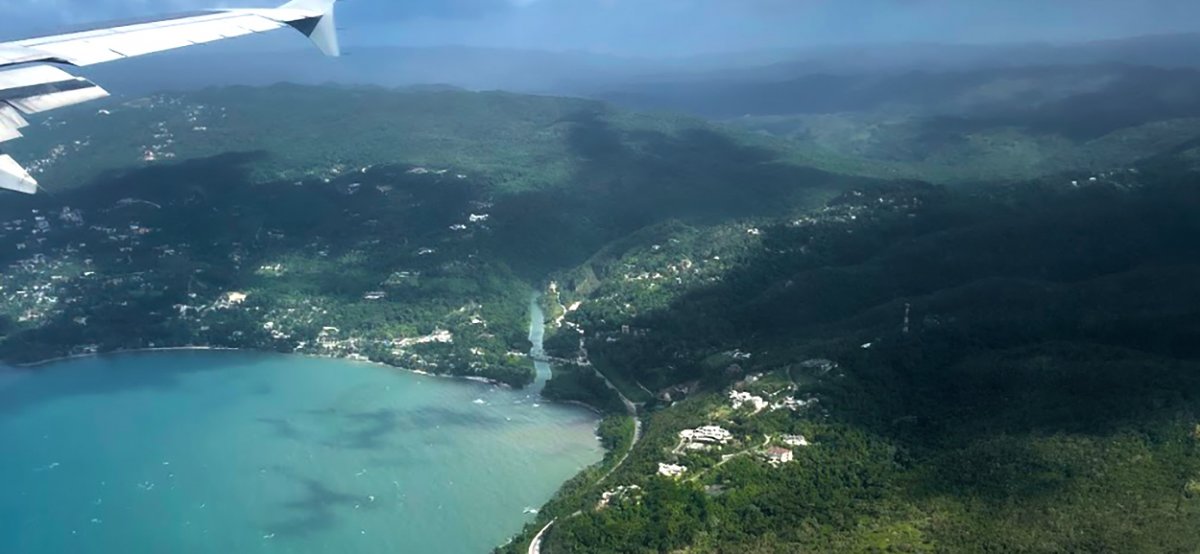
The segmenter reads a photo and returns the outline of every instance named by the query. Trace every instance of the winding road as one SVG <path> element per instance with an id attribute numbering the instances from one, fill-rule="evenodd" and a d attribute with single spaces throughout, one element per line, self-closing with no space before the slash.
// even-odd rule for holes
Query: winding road
<path id="1" fill-rule="evenodd" d="M 543 350 L 544 328 L 544 313 L 540 305 L 539 296 L 535 293 L 531 301 L 530 341 L 533 345 L 530 355 L 534 362 L 537 373 L 537 382 L 543 387 L 551 372 L 549 361 Z M 603 379 L 607 386 L 618 395 L 627 412 L 634 420 L 635 427 L 633 440 L 617 462 L 592 485 L 597 485 L 605 481 L 623 465 L 642 436 L 642 423 L 639 417 L 638 406 L 627 397 L 601 372 L 591 365 L 596 375 Z M 541 547 L 546 534 L 559 519 L 555 517 L 545 525 L 531 541 L 527 554 L 541 554 Z M 583 511 L 577 511 L 567 516 L 567 519 L 581 515 Z"/>

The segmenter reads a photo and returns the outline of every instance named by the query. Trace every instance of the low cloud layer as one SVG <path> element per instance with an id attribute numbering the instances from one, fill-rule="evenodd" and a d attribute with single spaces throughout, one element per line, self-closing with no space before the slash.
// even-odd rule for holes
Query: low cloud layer
<path id="1" fill-rule="evenodd" d="M 546 49 L 583 49 L 630 55 L 680 55 L 705 52 L 790 48 L 827 44 L 910 41 L 987 43 L 1036 40 L 1069 41 L 1200 30 L 1200 3 L 1191 0 L 806 0 L 353 0 L 340 6 L 348 44 L 467 45 Z M 6 36 L 43 32 L 56 26 L 166 12 L 228 6 L 269 6 L 272 2 L 221 0 L 0 0 L 0 14 Z"/>

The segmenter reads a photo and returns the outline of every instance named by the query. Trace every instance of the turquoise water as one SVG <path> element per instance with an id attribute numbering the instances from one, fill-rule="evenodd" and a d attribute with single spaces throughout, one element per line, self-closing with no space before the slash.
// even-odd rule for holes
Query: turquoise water
<path id="1" fill-rule="evenodd" d="M 30 371 L 0 371 L 0 554 L 173 553 L 484 552 L 503 542 L 534 517 L 524 509 L 542 505 L 564 481 L 603 455 L 594 433 L 596 416 L 577 408 L 540 404 L 535 394 L 482 384 L 417 375 L 368 364 L 241 352 L 163 352 L 74 360 Z"/>

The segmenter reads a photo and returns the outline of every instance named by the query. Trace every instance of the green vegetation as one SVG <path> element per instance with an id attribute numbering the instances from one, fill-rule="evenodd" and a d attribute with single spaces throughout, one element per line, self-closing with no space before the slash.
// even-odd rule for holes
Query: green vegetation
<path id="1" fill-rule="evenodd" d="M 794 74 L 797 70 L 786 65 L 771 68 L 776 75 L 719 76 L 709 79 L 693 78 L 680 82 L 634 84 L 604 96 L 624 106 L 687 111 L 771 136 L 789 139 L 795 161 L 829 171 L 959 185 L 1036 178 L 1068 171 L 1102 171 L 1130 164 L 1192 141 L 1200 111 L 1200 71 L 1185 69 L 1105 64 L 1051 66 L 1036 64 L 1030 66 L 929 71 Z"/>
<path id="2" fill-rule="evenodd" d="M 532 379 L 525 338 L 530 287 L 546 285 L 547 351 L 557 366 L 543 393 L 550 399 L 583 402 L 611 414 L 598 430 L 610 454 L 569 482 L 503 552 L 522 552 L 548 523 L 541 552 L 823 552 L 864 551 L 1189 552 L 1200 542 L 1200 242 L 1194 122 L 1168 109 L 1075 129 L 1080 113 L 1046 111 L 1035 121 L 941 122 L 971 136 L 968 143 L 921 134 L 929 119 L 902 119 L 863 138 L 858 124 L 821 135 L 843 153 L 820 168 L 859 166 L 847 176 L 801 164 L 814 150 L 674 116 L 632 114 L 587 101 L 486 93 L 279 88 L 219 90 L 130 104 L 80 123 L 92 141 L 45 169 L 48 180 L 125 166 L 164 119 L 178 160 L 83 179 L 77 190 L 16 201 L 1 208 L 0 259 L 9 267 L 0 283 L 0 357 L 17 362 L 89 350 L 203 344 L 362 357 L 411 368 L 492 378 L 521 386 Z M 1037 155 L 1041 161 L 988 186 L 936 185 L 979 169 L 992 180 L 1017 159 Z M 304 136 L 308 122 L 284 121 L 283 104 L 306 107 L 320 135 Z M 637 405 L 639 425 L 608 382 Z M 848 113 L 818 122 L 833 129 L 856 117 Z M 71 145 L 76 128 L 46 134 Z M 924 181 L 874 179 L 863 174 L 921 177 Z M 174 131 L 182 123 L 205 131 Z"/>
<path id="3" fill-rule="evenodd" d="M 15 363 L 73 354 L 123 349 L 203 345 L 364 358 L 414 369 L 485 377 L 521 386 L 533 379 L 528 359 L 510 354 L 526 350 L 528 284 L 516 276 L 503 261 L 475 255 L 488 231 L 483 221 L 471 222 L 471 210 L 485 201 L 480 186 L 468 180 L 410 173 L 402 167 L 382 167 L 332 182 L 249 184 L 244 176 L 252 157 L 232 156 L 137 172 L 67 194 L 32 200 L 37 207 L 14 208 L 0 247 L 8 259 L 21 258 L 3 278 L 5 300 L 0 309 L 13 323 L 0 344 L 0 356 Z M 59 203 L 87 208 L 65 210 Z"/>
<path id="4" fill-rule="evenodd" d="M 1184 144 L 1193 138 L 1198 120 L 1193 117 L 1148 122 L 1115 129 L 1100 136 L 1074 137 L 1020 125 L 1015 122 L 998 125 L 942 116 L 839 114 L 748 117 L 730 121 L 735 125 L 790 138 L 801 152 L 813 152 L 807 157 L 844 160 L 840 167 L 829 166 L 829 170 L 920 179 L 952 186 L 970 183 L 1036 178 L 1068 171 L 1100 171 L 1136 163 L 1141 159 Z"/>
<path id="5" fill-rule="evenodd" d="M 533 380 L 527 362 L 511 354 L 526 350 L 523 291 L 549 272 L 585 260 L 608 241 L 670 217 L 719 218 L 724 213 L 775 212 L 786 203 L 814 201 L 859 180 L 826 174 L 776 161 L 783 154 L 754 145 L 753 137 L 729 137 L 694 119 L 633 116 L 588 101 L 458 92 L 404 92 L 281 86 L 264 89 L 235 88 L 130 101 L 40 136 L 47 153 L 37 164 L 45 182 L 81 185 L 65 192 L 17 199 L 2 208 L 6 224 L 0 260 L 14 265 L 6 276 L 5 337 L 0 342 L 0 358 L 20 363 L 76 353 L 188 345 L 239 347 L 353 356 L 429 371 L 484 376 L 520 386 Z M 144 155 L 155 159 L 146 168 L 108 172 Z M 312 108 L 305 123 L 291 117 L 297 105 Z M 723 184 L 743 182 L 746 191 L 732 192 Z M 346 108 L 347 99 L 377 111 Z M 644 199 L 631 210 L 630 196 Z"/>
<path id="6" fill-rule="evenodd" d="M 603 379 L 591 368 L 578 366 L 570 364 L 555 364 L 553 370 L 553 378 L 548 381 L 541 394 L 548 399 L 558 401 L 580 402 L 596 408 L 608 413 L 622 413 L 624 407 L 619 397 L 607 385 Z"/>
<path id="7" fill-rule="evenodd" d="M 563 274 L 559 283 L 586 283 L 589 292 L 567 322 L 588 330 L 588 352 L 603 368 L 673 397 L 647 420 L 647 435 L 607 485 L 639 485 L 641 493 L 634 499 L 561 520 L 547 534 L 542 552 L 917 551 L 1186 551 L 1199 542 L 1200 507 L 1191 488 L 1200 468 L 1195 422 L 1200 416 L 1194 280 L 1200 275 L 1195 241 L 1200 203 L 1191 176 L 1170 166 L 1143 166 L 1139 172 L 1108 173 L 1095 181 L 1067 177 L 967 194 L 921 185 L 897 184 L 851 192 L 806 217 L 700 227 L 670 224 L 621 254 Z M 678 449 L 677 430 L 720 424 L 735 437 L 725 446 L 696 451 Z M 800 410 L 732 408 L 724 393 L 732 389 L 767 398 L 817 399 Z M 796 460 L 773 467 L 763 460 L 760 442 L 800 434 L 811 444 L 792 448 Z M 701 269 L 680 270 L 682 258 L 738 260 L 710 276 Z M 678 481 L 654 475 L 660 461 L 689 468 Z M 644 294 L 654 296 L 653 309 L 630 310 Z M 698 382 L 684 402 L 674 383 Z"/>

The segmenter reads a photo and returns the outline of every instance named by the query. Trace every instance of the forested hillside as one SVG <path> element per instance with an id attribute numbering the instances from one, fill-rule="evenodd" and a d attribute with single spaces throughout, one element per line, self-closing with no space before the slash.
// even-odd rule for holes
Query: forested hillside
<path id="1" fill-rule="evenodd" d="M 526 338 L 529 295 L 539 290 L 549 315 L 547 349 L 555 365 L 547 397 L 588 403 L 610 414 L 599 430 L 610 455 L 571 482 L 504 551 L 524 553 L 539 531 L 541 552 L 1027 551 L 1189 552 L 1200 542 L 1200 249 L 1196 165 L 1200 131 L 1173 97 L 1159 115 L 1125 118 L 1108 106 L 1162 90 L 1110 88 L 1092 107 L 1116 116 L 1097 122 L 1070 96 L 1042 101 L 1035 121 L 987 110 L 901 118 L 886 126 L 861 114 L 807 114 L 810 136 L 771 136 L 684 116 L 634 113 L 595 101 L 439 89 L 395 90 L 281 85 L 264 89 L 230 88 L 115 102 L 40 122 L 15 154 L 38 169 L 48 191 L 33 198 L 10 196 L 0 208 L 0 356 L 10 363 L 120 349 L 194 345 L 248 348 L 370 359 L 402 367 L 527 384 L 532 378 Z M 1011 163 L 1022 152 L 1038 158 L 1037 164 Z M 845 120 L 874 129 L 865 138 Z"/>
<path id="2" fill-rule="evenodd" d="M 637 116 L 590 101 L 454 91 L 393 91 L 281 86 L 268 89 L 231 88 L 181 96 L 157 96 L 114 105 L 76 119 L 46 120 L 27 150 L 48 190 L 36 197 L 15 197 L 3 207 L 0 255 L 7 265 L 0 351 L 6 360 L 26 362 L 64 355 L 120 349 L 193 345 L 258 348 L 366 358 L 424 370 L 490 377 L 521 385 L 533 378 L 526 359 L 527 298 L 549 273 L 582 262 L 609 241 L 670 218 L 715 221 L 732 215 L 779 214 L 796 205 L 812 205 L 866 179 L 840 176 L 787 163 L 788 152 L 751 136 L 729 133 L 692 118 Z M 293 118 L 298 109 L 309 114 L 303 122 Z"/>
<path id="3" fill-rule="evenodd" d="M 636 84 L 612 90 L 599 96 L 630 108 L 679 110 L 794 141 L 793 147 L 820 158 L 858 160 L 858 168 L 843 171 L 872 171 L 880 175 L 916 178 L 950 185 L 1034 178 L 1070 170 L 1104 171 L 1118 164 L 1129 164 L 1192 139 L 1200 109 L 1200 71 L 1186 68 L 1106 64 L 1087 65 L 1037 64 L 1028 61 L 1019 66 L 848 72 L 777 67 L 771 72 Z"/>
<path id="4" fill-rule="evenodd" d="M 543 537 L 542 552 L 1061 551 L 1173 552 L 1190 550 L 1200 539 L 1200 350 L 1197 235 L 1200 200 L 1193 175 L 1171 167 L 1148 167 L 1074 184 L 1065 177 L 963 194 L 919 184 L 890 184 L 853 190 L 812 214 L 779 219 L 749 219 L 716 226 L 673 224 L 655 227 L 559 277 L 559 301 L 568 308 L 550 345 L 560 358 L 583 357 L 643 405 L 644 437 L 616 472 L 587 492 L 564 496 L 543 521 L 559 518 Z M 681 431 L 717 424 L 732 434 L 726 443 L 687 442 Z M 768 446 L 786 449 L 795 460 L 770 464 Z M 663 463 L 686 468 L 679 478 L 662 477 Z"/>

